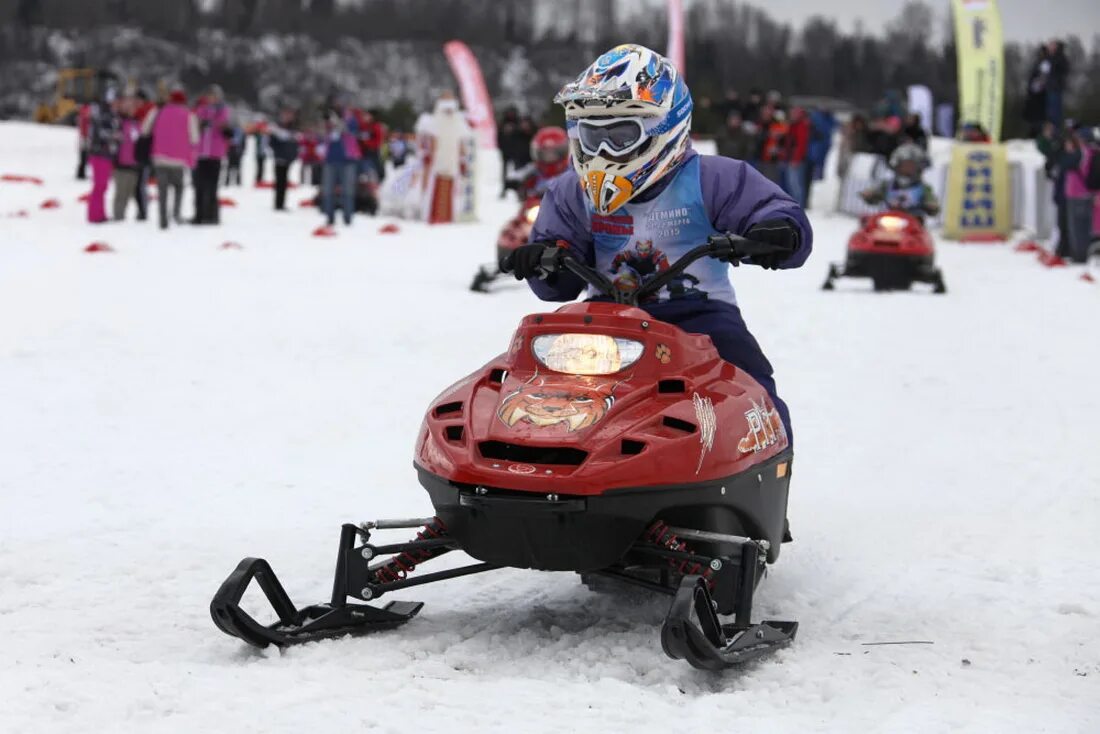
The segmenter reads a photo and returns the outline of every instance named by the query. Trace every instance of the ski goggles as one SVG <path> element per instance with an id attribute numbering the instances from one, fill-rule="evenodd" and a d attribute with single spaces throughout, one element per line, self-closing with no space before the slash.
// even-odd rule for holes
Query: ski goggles
<path id="1" fill-rule="evenodd" d="M 595 156 L 605 153 L 614 156 L 626 155 L 638 149 L 649 139 L 650 135 L 646 128 L 644 119 L 639 117 L 627 118 L 591 118 L 578 120 L 575 127 L 576 137 L 583 152 L 588 155 Z"/>
<path id="2" fill-rule="evenodd" d="M 674 128 L 690 115 L 692 108 L 691 97 L 686 98 L 664 116 L 598 117 L 583 117 L 575 119 L 567 119 L 567 131 L 570 138 L 578 141 L 582 152 L 590 156 L 598 156 L 601 152 L 614 156 L 624 156 L 638 150 L 652 137 L 665 133 Z"/>

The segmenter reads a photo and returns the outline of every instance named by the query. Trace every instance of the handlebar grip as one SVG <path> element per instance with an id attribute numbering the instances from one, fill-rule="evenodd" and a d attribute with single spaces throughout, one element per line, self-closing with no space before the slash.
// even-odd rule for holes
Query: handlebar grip
<path id="1" fill-rule="evenodd" d="M 712 256 L 722 259 L 739 259 L 756 255 L 781 254 L 792 254 L 795 249 L 788 245 L 749 239 L 732 233 L 726 233 L 708 236 L 708 245 L 714 248 Z"/>

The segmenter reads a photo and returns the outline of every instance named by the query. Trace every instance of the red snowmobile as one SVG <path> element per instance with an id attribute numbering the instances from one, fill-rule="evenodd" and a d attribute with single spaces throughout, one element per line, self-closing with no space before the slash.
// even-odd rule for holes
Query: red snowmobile
<path id="1" fill-rule="evenodd" d="M 941 271 L 934 264 L 934 242 L 919 216 L 900 210 L 889 210 L 863 217 L 860 229 L 849 239 L 846 261 L 843 265 L 831 264 L 823 290 L 834 290 L 834 280 L 843 277 L 872 278 L 874 291 L 908 290 L 915 281 L 932 284 L 934 293 L 946 293 L 946 288 Z"/>
<path id="2" fill-rule="evenodd" d="M 331 602 L 297 609 L 264 559 L 245 558 L 217 591 L 210 606 L 214 622 L 222 631 L 257 646 L 284 645 L 396 627 L 413 619 L 422 604 L 393 601 L 384 606 L 348 603 L 348 596 L 368 602 L 404 588 L 507 567 L 581 573 L 582 581 L 617 581 L 673 597 L 661 634 L 663 651 L 698 668 L 716 670 L 743 663 L 793 641 L 797 622 L 750 622 L 754 591 L 789 536 L 785 522 L 793 453 L 783 424 L 766 391 L 746 373 L 721 359 L 708 336 L 690 334 L 653 318 L 636 305 L 683 276 L 686 267 L 705 257 L 741 258 L 778 251 L 777 246 L 718 234 L 633 292 L 619 290 L 607 276 L 571 258 L 564 249 L 549 253 L 541 265 L 547 274 L 567 269 L 595 287 L 608 301 L 576 303 L 524 318 L 505 352 L 447 389 L 431 403 L 415 443 L 415 468 L 436 512 L 433 518 L 345 524 L 341 533 Z M 255 579 L 279 618 L 264 626 L 241 609 L 240 599 Z M 476 563 L 425 573 L 418 566 L 454 549 L 465 551 Z M 420 528 L 414 540 L 379 544 L 373 532 L 393 528 Z"/>
<path id="3" fill-rule="evenodd" d="M 499 265 L 508 254 L 517 247 L 527 243 L 538 214 L 540 202 L 550 181 L 567 170 L 569 166 L 569 140 L 566 131 L 559 127 L 544 127 L 537 131 L 530 143 L 531 163 L 522 169 L 512 173 L 509 188 L 514 188 L 522 201 L 519 214 L 508 222 L 502 230 L 497 242 L 495 264 L 480 267 L 470 287 L 472 291 L 489 293 L 488 285 L 501 274 Z"/>
<path id="4" fill-rule="evenodd" d="M 512 250 L 527 243 L 534 223 L 538 215 L 541 198 L 541 194 L 529 193 L 524 200 L 519 213 L 505 224 L 499 235 L 496 246 L 496 262 L 491 265 L 482 265 L 476 274 L 470 287 L 472 291 L 485 293 L 489 292 L 488 285 L 501 274 L 499 265 Z"/>

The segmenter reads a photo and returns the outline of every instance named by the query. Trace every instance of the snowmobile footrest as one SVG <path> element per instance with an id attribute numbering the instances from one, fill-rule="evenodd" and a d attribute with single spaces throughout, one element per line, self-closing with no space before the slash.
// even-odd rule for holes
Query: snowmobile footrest
<path id="1" fill-rule="evenodd" d="M 721 623 L 706 582 L 701 576 L 689 575 L 684 577 L 666 618 L 661 635 L 662 646 L 667 655 L 674 659 L 684 659 L 694 667 L 712 671 L 740 665 L 789 644 L 794 639 L 799 623 L 772 621 L 742 625 Z"/>
<path id="2" fill-rule="evenodd" d="M 423 605 L 418 602 L 391 602 L 382 607 L 360 604 L 318 604 L 299 609 L 294 605 L 268 563 L 264 559 L 247 558 L 242 560 L 217 591 L 210 605 L 211 615 L 216 626 L 227 634 L 261 648 L 270 645 L 285 646 L 321 639 L 388 629 L 404 624 L 414 617 Z M 269 625 L 259 623 L 240 607 L 240 600 L 254 579 L 278 616 L 278 621 Z"/>

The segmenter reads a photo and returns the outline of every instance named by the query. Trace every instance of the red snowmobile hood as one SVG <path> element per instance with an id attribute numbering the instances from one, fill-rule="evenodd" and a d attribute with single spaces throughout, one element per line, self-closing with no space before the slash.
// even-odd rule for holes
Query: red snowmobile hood
<path id="1" fill-rule="evenodd" d="M 598 494 L 610 489 L 698 482 L 738 474 L 786 449 L 789 441 L 769 396 L 751 377 L 721 359 L 708 336 L 691 334 L 654 319 L 641 309 L 609 303 L 591 302 L 568 305 L 553 313 L 524 317 L 507 352 L 445 390 L 433 401 L 418 438 L 415 464 L 432 473 L 458 483 L 500 488 L 578 494 Z M 551 371 L 536 359 L 531 341 L 542 334 L 600 334 L 643 343 L 638 361 L 613 374 L 588 376 Z"/>

